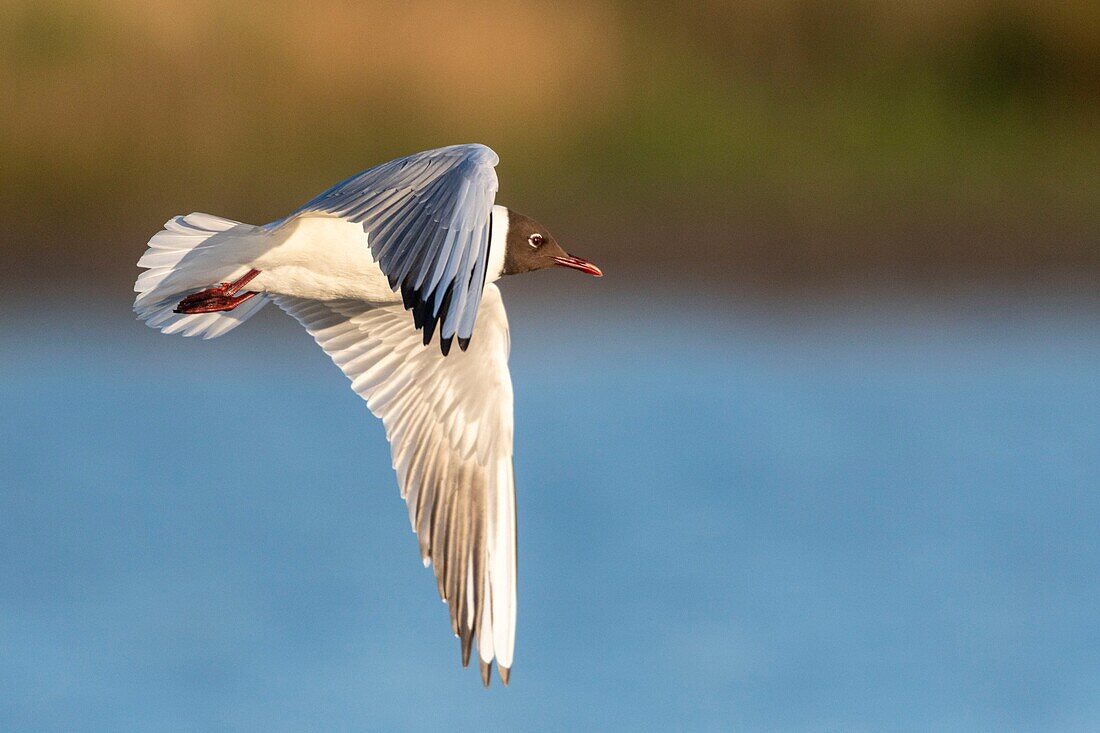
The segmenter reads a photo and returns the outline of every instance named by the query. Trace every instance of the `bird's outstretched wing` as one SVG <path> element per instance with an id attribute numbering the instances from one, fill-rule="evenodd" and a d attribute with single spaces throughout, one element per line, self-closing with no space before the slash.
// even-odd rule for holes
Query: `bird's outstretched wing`
<path id="1" fill-rule="evenodd" d="M 423 344 L 429 344 L 438 324 L 442 354 L 447 354 L 455 337 L 464 351 L 471 338 L 485 281 L 490 237 L 490 216 L 498 186 L 494 168 L 499 159 L 496 153 L 482 144 L 466 144 L 425 151 L 377 166 L 340 183 L 305 204 L 296 214 L 315 211 L 341 216 L 363 225 L 371 252 L 394 291 L 400 287 L 406 309 L 412 310 L 416 327 L 423 330 Z"/>
<path id="2" fill-rule="evenodd" d="M 513 432 L 513 395 L 508 367 L 509 337 L 507 319 L 498 287 L 489 284 L 481 301 L 479 337 L 468 349 L 445 358 L 436 349 L 424 349 L 399 305 L 371 308 L 358 301 L 315 301 L 276 295 L 275 302 L 301 323 L 352 382 L 352 388 L 384 424 L 400 486 L 425 565 L 433 564 L 440 595 L 448 603 L 454 633 L 461 639 L 463 663 L 467 664 L 476 637 L 483 680 L 487 685 L 494 657 L 506 684 L 513 658 L 516 599 L 515 507 L 512 456 Z"/>

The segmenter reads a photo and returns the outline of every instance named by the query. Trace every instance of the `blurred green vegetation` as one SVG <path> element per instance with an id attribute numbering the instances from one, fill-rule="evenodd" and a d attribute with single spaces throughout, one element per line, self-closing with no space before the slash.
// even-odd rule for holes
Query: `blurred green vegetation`
<path id="1" fill-rule="evenodd" d="M 651 270 L 707 276 L 716 285 L 849 285 L 869 282 L 1030 281 L 1071 276 L 1097 282 L 1100 257 L 1100 5 L 1084 2 L 1049 3 L 943 0 L 922 4 L 859 0 L 632 4 L 527 2 L 404 4 L 324 1 L 286 3 L 0 0 L 0 224 L 3 246 L 12 254 L 6 279 L 33 286 L 43 277 L 42 257 L 70 274 L 128 277 L 145 240 L 170 215 L 199 209 L 255 223 L 276 218 L 345 175 L 403 153 L 455 142 L 484 141 L 502 154 L 500 201 L 536 216 L 586 255 L 632 276 Z"/>

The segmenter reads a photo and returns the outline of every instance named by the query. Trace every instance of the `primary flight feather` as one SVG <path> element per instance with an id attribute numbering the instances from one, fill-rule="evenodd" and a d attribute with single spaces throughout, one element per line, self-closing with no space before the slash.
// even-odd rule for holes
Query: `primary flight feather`
<path id="1" fill-rule="evenodd" d="M 272 301 L 301 323 L 350 380 L 352 388 L 383 422 L 399 484 L 425 565 L 433 565 L 440 595 L 449 607 L 452 629 L 461 642 L 463 665 L 468 664 L 475 642 L 483 681 L 487 686 L 494 660 L 506 685 L 513 662 L 516 610 L 516 556 L 512 388 L 507 363 L 509 348 L 508 324 L 500 292 L 493 282 L 501 277 L 560 265 L 600 277 L 597 266 L 567 254 L 544 228 L 529 218 L 495 204 L 497 155 L 486 146 L 470 143 L 421 152 L 377 166 L 333 186 L 286 217 L 259 227 L 199 213 L 173 218 L 151 240 L 138 265 L 146 270 L 137 278 L 135 311 L 147 324 L 168 333 L 214 338 L 228 332 Z"/>

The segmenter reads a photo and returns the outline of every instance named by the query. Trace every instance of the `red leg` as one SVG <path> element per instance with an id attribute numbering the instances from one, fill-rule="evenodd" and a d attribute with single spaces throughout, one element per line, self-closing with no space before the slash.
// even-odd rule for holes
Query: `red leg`
<path id="1" fill-rule="evenodd" d="M 181 300 L 174 310 L 174 313 L 191 314 L 230 311 L 259 293 L 250 291 L 237 295 L 239 291 L 259 274 L 258 270 L 252 269 L 239 279 L 230 283 L 223 283 L 219 285 L 190 295 Z"/>
<path id="2" fill-rule="evenodd" d="M 230 296 L 236 295 L 241 289 L 259 275 L 260 271 L 255 269 L 251 269 L 247 273 L 237 280 L 229 284 L 222 284 L 227 288 L 224 294 Z"/>

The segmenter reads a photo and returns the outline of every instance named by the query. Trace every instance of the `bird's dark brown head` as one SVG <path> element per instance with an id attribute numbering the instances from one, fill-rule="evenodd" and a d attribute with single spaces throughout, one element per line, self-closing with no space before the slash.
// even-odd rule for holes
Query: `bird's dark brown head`
<path id="1" fill-rule="evenodd" d="M 569 255 L 556 241 L 546 229 L 529 217 L 509 210 L 504 265 L 502 275 L 512 275 L 557 266 L 575 269 L 597 277 L 602 277 L 602 271 L 595 265 L 583 259 Z"/>

